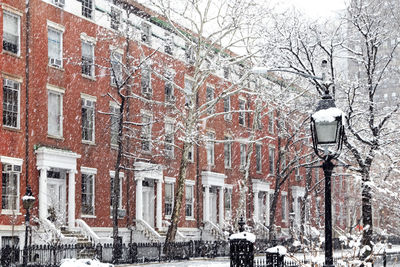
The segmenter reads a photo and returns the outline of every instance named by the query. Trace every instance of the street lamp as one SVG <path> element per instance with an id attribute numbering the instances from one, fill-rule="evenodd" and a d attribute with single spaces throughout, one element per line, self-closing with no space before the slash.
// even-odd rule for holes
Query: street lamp
<path id="1" fill-rule="evenodd" d="M 25 230 L 25 237 L 23 255 L 23 266 L 25 267 L 27 266 L 28 256 L 28 234 L 30 218 L 30 210 L 33 206 L 35 201 L 35 197 L 32 194 L 31 187 L 27 184 L 26 191 L 26 192 L 22 199 L 24 209 L 26 209 L 25 222 L 26 229 Z"/>
<path id="2" fill-rule="evenodd" d="M 334 165 L 332 160 L 337 158 L 341 151 L 344 133 L 344 127 L 342 122 L 343 118 L 343 114 L 341 110 L 336 108 L 334 99 L 329 94 L 329 88 L 330 84 L 324 84 L 325 88 L 325 93 L 322 97 L 317 106 L 316 111 L 311 117 L 311 131 L 314 151 L 319 158 L 323 160 L 322 168 L 323 168 L 325 179 L 325 266 L 329 267 L 333 265 L 332 234 L 332 218 L 331 195 L 331 176 Z"/>

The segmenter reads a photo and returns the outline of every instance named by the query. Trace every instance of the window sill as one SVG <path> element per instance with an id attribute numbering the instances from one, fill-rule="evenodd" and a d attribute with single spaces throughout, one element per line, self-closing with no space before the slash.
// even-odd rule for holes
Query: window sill
<path id="1" fill-rule="evenodd" d="M 18 59 L 22 59 L 21 55 L 17 53 L 17 54 L 3 49 L 3 54 L 9 55 Z"/>
<path id="2" fill-rule="evenodd" d="M 4 125 L 3 124 L 3 129 L 10 131 L 17 132 L 22 132 L 20 128 L 16 128 Z"/>
<path id="3" fill-rule="evenodd" d="M 193 217 L 185 217 L 185 220 L 188 221 L 195 221 L 195 218 Z"/>
<path id="4" fill-rule="evenodd" d="M 2 210 L 1 213 L 3 215 L 22 215 L 22 213 L 16 210 Z"/>
<path id="5" fill-rule="evenodd" d="M 81 218 L 97 218 L 97 216 L 95 215 L 83 215 L 82 213 Z"/>
<path id="6" fill-rule="evenodd" d="M 82 74 L 82 77 L 91 81 L 96 81 L 96 78 L 93 76 L 88 75 L 84 74 Z"/>
<path id="7" fill-rule="evenodd" d="M 116 144 L 110 144 L 111 149 L 117 150 L 118 149 L 118 145 Z"/>
<path id="8" fill-rule="evenodd" d="M 49 68 L 61 71 L 65 72 L 64 71 L 66 70 L 62 67 L 64 66 L 60 66 L 48 65 Z"/>
<path id="9" fill-rule="evenodd" d="M 48 138 L 57 139 L 61 141 L 62 141 L 66 140 L 62 137 L 64 136 L 57 136 L 48 134 L 47 136 Z"/>
<path id="10" fill-rule="evenodd" d="M 225 166 L 225 170 L 232 170 L 232 166 Z"/>
<path id="11" fill-rule="evenodd" d="M 82 140 L 82 144 L 91 145 L 96 145 L 96 143 L 94 141 Z"/>

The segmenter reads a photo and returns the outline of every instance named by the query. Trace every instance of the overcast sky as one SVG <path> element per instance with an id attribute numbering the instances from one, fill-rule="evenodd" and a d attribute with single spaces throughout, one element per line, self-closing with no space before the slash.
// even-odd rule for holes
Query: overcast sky
<path id="1" fill-rule="evenodd" d="M 326 16 L 330 16 L 334 15 L 339 11 L 344 9 L 348 0 L 269 0 L 274 3 L 275 3 L 280 7 L 285 8 L 293 6 L 298 10 L 303 12 L 309 16 L 314 18 L 318 18 Z"/>

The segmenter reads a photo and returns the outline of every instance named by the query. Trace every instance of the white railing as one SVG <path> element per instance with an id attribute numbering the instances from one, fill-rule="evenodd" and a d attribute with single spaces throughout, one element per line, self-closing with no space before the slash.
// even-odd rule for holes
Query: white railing
<path id="1" fill-rule="evenodd" d="M 80 219 L 76 219 L 76 223 L 79 229 L 79 231 L 93 243 L 97 245 L 97 244 L 112 243 L 114 239 L 110 238 L 101 238 L 88 226 L 84 220 Z"/>
<path id="2" fill-rule="evenodd" d="M 185 235 L 183 235 L 177 228 L 176 235 L 183 241 L 187 241 L 187 239 Z M 167 227 L 167 228 L 172 224 L 168 221 L 164 220 L 163 222 Z"/>
<path id="3" fill-rule="evenodd" d="M 216 239 L 220 239 L 225 240 L 227 239 L 227 237 L 222 230 L 217 225 L 210 221 L 205 221 L 205 225 L 204 229 L 211 233 Z"/>
<path id="4" fill-rule="evenodd" d="M 141 219 L 137 219 L 136 222 L 136 229 L 139 231 L 143 232 L 144 235 L 152 242 L 160 242 L 161 238 L 161 235 L 151 227 L 148 223 Z"/>
<path id="5" fill-rule="evenodd" d="M 57 228 L 54 224 L 47 219 L 42 219 L 44 220 L 41 220 L 42 225 L 52 234 L 53 239 L 57 239 L 58 240 L 63 244 L 76 244 L 77 242 L 77 238 L 75 237 L 67 237 L 62 234 L 61 230 Z"/>

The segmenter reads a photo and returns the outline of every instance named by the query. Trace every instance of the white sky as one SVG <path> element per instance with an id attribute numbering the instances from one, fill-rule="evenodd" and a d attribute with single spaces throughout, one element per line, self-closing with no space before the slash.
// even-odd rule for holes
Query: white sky
<path id="1" fill-rule="evenodd" d="M 298 10 L 315 19 L 328 16 L 334 16 L 338 11 L 342 10 L 346 7 L 346 3 L 349 0 L 269 0 L 273 3 L 279 8 L 286 8 L 294 6 Z"/>

